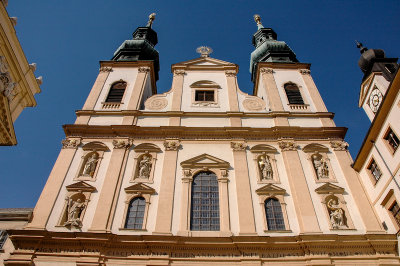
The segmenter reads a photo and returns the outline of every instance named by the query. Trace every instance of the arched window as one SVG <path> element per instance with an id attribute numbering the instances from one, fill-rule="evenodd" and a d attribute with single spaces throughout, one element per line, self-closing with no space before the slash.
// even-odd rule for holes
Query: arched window
<path id="1" fill-rule="evenodd" d="M 127 84 L 127 83 L 123 81 L 119 81 L 114 83 L 113 83 L 111 87 L 107 97 L 105 101 L 106 102 L 120 103 L 124 94 Z"/>
<path id="2" fill-rule="evenodd" d="M 284 88 L 290 105 L 291 104 L 299 104 L 303 105 L 304 103 L 299 89 L 297 85 L 293 83 L 289 82 L 284 85 Z"/>
<path id="3" fill-rule="evenodd" d="M 264 202 L 265 208 L 266 218 L 267 222 L 268 230 L 285 230 L 285 224 L 283 216 L 280 202 L 277 199 L 273 198 L 269 198 Z"/>
<path id="4" fill-rule="evenodd" d="M 214 173 L 209 171 L 204 171 L 206 172 L 201 172 L 194 176 L 192 184 L 191 203 L 191 219 L 190 226 L 191 230 L 196 231 L 219 231 L 220 229 L 219 199 L 218 182 L 217 177 Z"/>
<path id="5" fill-rule="evenodd" d="M 146 205 L 145 200 L 143 197 L 137 197 L 133 199 L 130 202 L 125 223 L 125 228 L 130 229 L 142 229 L 145 210 Z"/>

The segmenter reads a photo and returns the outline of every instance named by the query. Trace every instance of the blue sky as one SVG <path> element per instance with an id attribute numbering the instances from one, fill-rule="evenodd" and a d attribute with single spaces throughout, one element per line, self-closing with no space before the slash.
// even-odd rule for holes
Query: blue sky
<path id="1" fill-rule="evenodd" d="M 156 47 L 160 54 L 160 79 L 157 83 L 158 92 L 169 90 L 172 78 L 170 71 L 171 64 L 197 58 L 196 47 L 204 45 L 212 47 L 214 51 L 211 57 L 239 64 L 238 85 L 243 91 L 251 93 L 253 88 L 248 70 L 250 54 L 253 50 L 250 39 L 257 29 L 253 19 L 254 14 L 260 14 L 264 26 L 273 28 L 278 33 L 278 39 L 286 41 L 295 52 L 300 62 L 312 63 L 311 73 L 330 112 L 334 112 L 336 125 L 349 127 L 346 139 L 350 144 L 350 153 L 355 157 L 370 124 L 368 118 L 358 106 L 359 87 L 362 75 L 356 63 L 360 55 L 355 46 L 355 39 L 360 40 L 369 48 L 383 48 L 389 58 L 400 56 L 400 27 L 398 17 L 400 6 L 398 1 L 206 1 L 49 1 L 9 1 L 7 9 L 10 16 L 18 16 L 17 34 L 29 62 L 37 62 L 36 76 L 43 76 L 42 92 L 36 96 L 38 107 L 25 109 L 15 123 L 18 145 L 14 147 L 0 147 L 0 182 L 2 190 L 0 194 L 0 208 L 15 207 L 33 207 L 37 200 L 58 155 L 64 135 L 61 125 L 75 123 L 75 111 L 81 108 L 97 76 L 100 60 L 109 60 L 120 44 L 131 36 L 136 27 L 145 25 L 149 14 L 153 12 L 157 13 L 153 28 L 158 34 L 159 43 Z"/>

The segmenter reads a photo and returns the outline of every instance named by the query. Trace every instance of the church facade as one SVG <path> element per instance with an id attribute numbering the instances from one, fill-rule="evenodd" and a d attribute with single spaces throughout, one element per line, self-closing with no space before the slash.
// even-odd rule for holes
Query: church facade
<path id="1" fill-rule="evenodd" d="M 203 265 L 211 263 L 218 265 L 342 265 L 399 265 L 395 227 L 385 228 L 361 183 L 360 175 L 351 167 L 352 160 L 344 140 L 346 128 L 335 126 L 332 113 L 327 110 L 310 73 L 310 64 L 299 62 L 291 48 L 283 41 L 278 41 L 276 32 L 262 25 L 259 16 L 255 16 L 258 28 L 253 37 L 254 51 L 251 56 L 250 70 L 254 88 L 252 95 L 241 92 L 236 77 L 238 65 L 210 57 L 211 48 L 199 47 L 201 57 L 172 65 L 173 81 L 169 92 L 157 94 L 156 84 L 159 68 L 156 33 L 152 28 L 153 14 L 145 27 L 139 27 L 133 34 L 133 39 L 126 41 L 117 49 L 111 61 L 101 61 L 99 74 L 82 109 L 78 111 L 75 124 L 63 126 L 66 137 L 57 160 L 34 210 L 32 219 L 24 230 L 10 230 L 10 236 L 16 249 L 6 261 L 5 265 Z"/>

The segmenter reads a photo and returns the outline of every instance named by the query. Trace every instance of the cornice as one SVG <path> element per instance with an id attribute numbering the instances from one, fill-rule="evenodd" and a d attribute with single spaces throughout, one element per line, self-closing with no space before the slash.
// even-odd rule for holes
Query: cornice
<path id="1" fill-rule="evenodd" d="M 344 139 L 347 129 L 343 127 L 308 127 L 282 126 L 267 128 L 233 127 L 218 127 L 214 128 L 196 127 L 172 126 L 150 127 L 143 127 L 128 125 L 114 125 L 108 126 L 82 125 L 74 124 L 63 126 L 66 136 L 74 138 L 80 137 L 85 138 L 112 138 L 121 137 L 139 139 L 160 139 L 175 138 L 191 140 L 207 139 L 230 140 L 235 139 L 258 140 L 276 140 L 288 138 L 301 140 L 306 139 L 323 139 L 327 140 L 334 139 Z"/>
<path id="2" fill-rule="evenodd" d="M 133 111 L 127 110 L 112 111 L 110 110 L 105 111 L 87 110 L 80 110 L 76 111 L 76 116 L 87 115 L 96 115 L 107 116 L 105 115 L 113 116 L 117 115 L 132 116 L 140 116 L 147 117 L 145 116 L 170 117 L 228 117 L 226 118 L 233 117 L 268 117 L 272 118 L 277 117 L 302 117 L 329 118 L 334 119 L 334 113 L 330 112 L 318 112 L 314 113 L 304 112 L 270 112 L 266 113 L 252 112 L 193 112 L 173 111 L 159 112 L 132 110 Z"/>
<path id="3" fill-rule="evenodd" d="M 131 256 L 147 258 L 152 255 L 161 255 L 165 258 L 174 259 L 183 258 L 197 260 L 201 257 L 209 257 L 215 260 L 219 257 L 229 258 L 252 257 L 256 259 L 265 258 L 272 258 L 284 260 L 296 256 L 300 260 L 316 256 L 340 257 L 346 260 L 360 258 L 360 255 L 372 259 L 378 260 L 384 253 L 386 260 L 390 258 L 398 262 L 397 249 L 397 239 L 395 234 L 376 234 L 342 235 L 331 234 L 327 235 L 320 234 L 276 237 L 270 236 L 243 236 L 221 237 L 188 237 L 153 235 L 117 235 L 109 233 L 63 232 L 54 232 L 38 230 L 9 230 L 10 237 L 16 249 L 13 254 L 17 257 L 20 252 L 32 254 L 36 257 L 45 256 L 67 256 L 72 260 L 86 254 L 97 257 L 113 257 L 117 256 L 122 260 Z"/>
<path id="4" fill-rule="evenodd" d="M 386 94 L 384 97 L 380 107 L 374 118 L 370 127 L 364 139 L 360 149 L 358 153 L 354 162 L 353 167 L 356 171 L 360 171 L 363 166 L 373 147 L 373 144 L 377 139 L 380 133 L 383 129 L 383 126 L 390 111 L 400 90 L 400 75 L 398 71 L 395 77 L 389 86 Z"/>

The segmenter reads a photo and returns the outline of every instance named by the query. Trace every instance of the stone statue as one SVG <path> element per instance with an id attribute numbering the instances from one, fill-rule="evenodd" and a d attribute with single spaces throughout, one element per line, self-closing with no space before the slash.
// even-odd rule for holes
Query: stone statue
<path id="1" fill-rule="evenodd" d="M 329 170 L 327 162 L 323 159 L 321 155 L 317 153 L 312 156 L 312 159 L 313 163 L 318 179 L 324 179 L 329 178 Z"/>
<path id="2" fill-rule="evenodd" d="M 144 155 L 141 159 L 139 163 L 139 167 L 138 178 L 143 178 L 147 179 L 150 177 L 151 165 L 152 167 L 151 156 L 149 155 Z"/>
<path id="3" fill-rule="evenodd" d="M 258 161 L 259 169 L 261 173 L 262 180 L 264 179 L 269 180 L 273 179 L 273 171 L 271 163 L 268 156 L 264 155 L 265 156 L 261 156 Z"/>
<path id="4" fill-rule="evenodd" d="M 339 229 L 344 227 L 342 226 L 346 226 L 345 223 L 344 211 L 343 210 L 339 205 L 336 199 L 333 198 L 328 201 L 327 206 L 330 217 L 330 219 L 331 225 L 333 229 Z"/>
<path id="5" fill-rule="evenodd" d="M 68 220 L 63 224 L 66 225 L 70 225 L 78 227 L 81 227 L 82 224 L 81 217 L 82 212 L 84 209 L 86 207 L 84 201 L 83 203 L 81 199 L 78 198 L 75 202 L 73 199 L 69 198 L 67 209 L 67 216 Z"/>
<path id="6" fill-rule="evenodd" d="M 93 153 L 87 160 L 84 166 L 82 173 L 83 176 L 88 176 L 93 177 L 94 173 L 96 169 L 97 163 L 99 159 L 98 160 L 98 155 L 97 153 Z"/>

